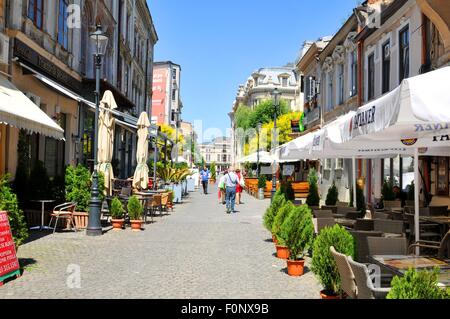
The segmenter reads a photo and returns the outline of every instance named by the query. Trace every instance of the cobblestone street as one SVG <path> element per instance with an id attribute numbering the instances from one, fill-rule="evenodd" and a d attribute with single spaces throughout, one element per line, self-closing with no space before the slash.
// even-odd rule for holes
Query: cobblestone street
<path id="1" fill-rule="evenodd" d="M 129 230 L 118 232 L 111 231 L 99 238 L 88 238 L 83 232 L 48 235 L 21 246 L 18 253 L 21 263 L 28 263 L 22 277 L 7 283 L 0 290 L 0 298 L 201 298 L 319 298 L 320 287 L 310 270 L 301 278 L 290 277 L 285 272 L 286 263 L 274 256 L 275 249 L 269 234 L 262 226 L 261 218 L 268 201 L 258 201 L 248 196 L 243 197 L 245 205 L 238 206 L 239 213 L 232 215 L 225 214 L 225 208 L 217 203 L 217 197 L 214 193 L 206 196 L 197 192 L 190 195 L 183 204 L 177 205 L 172 215 L 155 218 L 155 223 L 147 225 L 145 231 L 136 234 Z M 81 272 L 81 288 L 69 288 L 67 283 L 71 270 L 70 265 L 79 265 Z"/>

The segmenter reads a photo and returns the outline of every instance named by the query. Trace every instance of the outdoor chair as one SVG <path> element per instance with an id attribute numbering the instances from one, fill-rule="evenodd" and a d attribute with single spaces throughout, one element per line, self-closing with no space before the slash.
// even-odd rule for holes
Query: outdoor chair
<path id="1" fill-rule="evenodd" d="M 383 235 L 381 232 L 369 231 L 363 231 L 349 230 L 349 233 L 354 237 L 355 241 L 356 249 L 355 248 L 356 253 L 355 260 L 364 263 L 369 263 L 370 261 L 368 255 L 369 257 L 369 251 L 367 239 L 369 237 L 380 237 Z"/>
<path id="2" fill-rule="evenodd" d="M 152 198 L 151 205 L 150 203 L 152 213 L 154 213 L 157 211 L 161 212 L 160 213 L 161 216 L 162 214 L 162 195 L 160 194 L 155 194 Z"/>
<path id="3" fill-rule="evenodd" d="M 77 203 L 73 202 L 69 202 L 56 206 L 51 214 L 51 218 L 49 223 L 49 227 L 51 227 L 53 219 L 55 219 L 55 225 L 54 223 L 53 233 L 55 233 L 57 228 L 58 222 L 61 219 L 68 221 L 71 229 L 77 231 L 76 225 L 75 224 L 74 213 Z"/>
<path id="4" fill-rule="evenodd" d="M 401 208 L 402 206 L 402 202 L 399 200 L 387 201 L 389 200 L 383 200 L 383 205 L 385 209 L 394 208 Z"/>
<path id="5" fill-rule="evenodd" d="M 168 212 L 169 195 L 169 194 L 170 193 L 165 193 L 161 194 L 161 209 L 165 211 L 166 212 Z"/>
<path id="6" fill-rule="evenodd" d="M 373 216 L 373 219 L 377 219 L 379 220 L 383 219 L 386 220 L 390 219 L 390 215 L 386 213 L 380 212 L 374 212 L 372 216 Z"/>
<path id="7" fill-rule="evenodd" d="M 342 290 L 346 293 L 346 295 L 352 299 L 356 299 L 356 295 L 357 289 L 356 285 L 355 278 L 348 262 L 347 256 L 341 253 L 338 253 L 332 245 L 329 250 L 333 256 L 337 266 L 339 272 Z"/>
<path id="8" fill-rule="evenodd" d="M 391 288 L 375 288 L 366 265 L 355 261 L 354 261 L 350 255 L 347 259 L 350 267 L 352 271 L 357 288 L 356 299 L 385 299 Z"/>
<path id="9" fill-rule="evenodd" d="M 331 206 L 323 205 L 322 207 L 321 205 L 321 210 L 325 210 L 326 211 L 331 210 L 333 214 L 337 214 L 337 206 Z"/>
<path id="10" fill-rule="evenodd" d="M 127 200 L 131 195 L 132 191 L 132 187 L 123 187 L 121 190 L 120 195 L 119 193 L 119 198 Z"/>
<path id="11" fill-rule="evenodd" d="M 430 216 L 448 216 L 448 206 L 429 206 Z"/>
<path id="12" fill-rule="evenodd" d="M 348 212 L 354 212 L 358 211 L 355 209 L 357 208 L 349 207 L 347 203 L 347 206 L 337 206 L 337 214 L 341 214 L 344 215 Z"/>
<path id="13" fill-rule="evenodd" d="M 354 230 L 358 231 L 373 231 L 374 229 L 374 220 L 366 219 L 357 219 L 355 224 L 354 226 Z"/>
<path id="14" fill-rule="evenodd" d="M 441 242 L 430 241 L 426 241 L 422 240 L 413 244 L 409 246 L 409 252 L 412 253 L 414 252 L 414 248 L 418 247 L 421 248 L 425 248 L 433 250 L 437 250 L 437 258 L 442 259 L 446 259 L 450 258 L 450 230 L 449 230 L 444 237 Z"/>
<path id="15" fill-rule="evenodd" d="M 394 237 L 367 237 L 368 248 L 369 252 L 369 256 L 380 255 L 406 255 L 408 251 L 407 239 L 403 237 L 396 238 Z"/>
<path id="16" fill-rule="evenodd" d="M 144 196 L 137 196 L 137 197 L 143 208 L 144 225 L 145 224 L 147 224 L 147 217 L 149 214 L 150 213 L 151 220 L 153 223 L 153 216 L 151 213 L 151 205 L 152 197 Z"/>
<path id="17" fill-rule="evenodd" d="M 375 219 L 374 222 L 374 231 L 377 231 L 389 234 L 399 234 L 403 235 L 405 234 L 404 227 L 404 223 L 403 221 L 399 221 L 382 219 Z"/>
<path id="18" fill-rule="evenodd" d="M 313 223 L 315 227 L 315 233 L 318 234 L 319 234 L 321 230 L 327 227 L 333 227 L 336 223 L 334 219 L 335 218 L 313 218 Z"/>
<path id="19" fill-rule="evenodd" d="M 330 210 L 314 210 L 313 213 L 316 219 L 317 218 L 333 218 L 333 212 Z"/>
<path id="20" fill-rule="evenodd" d="M 420 238 L 424 238 L 426 240 L 436 239 L 440 239 L 441 235 L 439 231 L 439 225 L 434 223 L 430 223 L 420 222 L 419 224 L 420 234 Z M 415 240 L 415 215 L 413 214 L 405 213 L 405 216 L 407 220 L 408 228 L 406 232 L 411 243 Z"/>
<path id="21" fill-rule="evenodd" d="M 359 211 L 347 211 L 345 214 L 345 218 L 347 219 L 351 219 L 355 220 L 359 218 L 362 218 L 364 215 Z"/>

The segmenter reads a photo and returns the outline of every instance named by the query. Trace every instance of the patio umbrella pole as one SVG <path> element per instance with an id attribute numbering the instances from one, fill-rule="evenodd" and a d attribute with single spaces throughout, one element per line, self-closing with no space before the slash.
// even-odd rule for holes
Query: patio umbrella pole
<path id="1" fill-rule="evenodd" d="M 420 224 L 419 226 L 420 220 L 419 222 L 420 214 L 419 191 L 420 187 L 419 182 L 420 184 L 419 175 L 419 155 L 418 148 L 414 148 L 414 182 L 415 186 L 414 188 L 415 220 L 415 226 L 414 224 L 415 230 L 415 241 L 419 243 L 420 237 Z M 420 255 L 420 248 L 416 246 L 416 255 Z"/>

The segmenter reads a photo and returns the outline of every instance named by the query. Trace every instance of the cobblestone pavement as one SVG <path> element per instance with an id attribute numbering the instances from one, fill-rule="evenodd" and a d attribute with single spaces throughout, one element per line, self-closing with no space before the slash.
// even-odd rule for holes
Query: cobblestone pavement
<path id="1" fill-rule="evenodd" d="M 257 298 L 319 298 L 320 285 L 309 269 L 302 278 L 293 278 L 286 274 L 286 263 L 274 256 L 275 250 L 269 234 L 262 226 L 262 215 L 270 201 L 260 201 L 244 195 L 244 205 L 237 206 L 238 214 L 226 215 L 224 206 L 218 204 L 216 194 L 204 195 L 197 192 L 190 194 L 183 204 L 177 205 L 174 212 L 167 216 L 155 218 L 155 223 L 147 225 L 144 232 L 134 233 L 128 230 L 120 232 L 110 231 L 98 238 L 87 237 L 83 232 L 50 234 L 21 246 L 18 253 L 21 263 L 28 264 L 22 277 L 7 283 L 0 290 L 0 298 L 178 298 L 182 299 L 193 298 L 244 299 Z M 79 265 L 81 276 L 81 288 L 73 288 L 72 275 Z"/>

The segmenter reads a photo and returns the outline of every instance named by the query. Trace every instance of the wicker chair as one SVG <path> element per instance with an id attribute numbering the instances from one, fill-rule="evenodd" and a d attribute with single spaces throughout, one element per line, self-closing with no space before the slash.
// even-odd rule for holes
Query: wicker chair
<path id="1" fill-rule="evenodd" d="M 347 211 L 345 214 L 345 215 L 347 219 L 351 219 L 355 220 L 359 218 L 363 218 L 364 216 L 364 214 L 359 211 Z"/>
<path id="2" fill-rule="evenodd" d="M 337 206 L 331 206 L 323 205 L 322 207 L 321 205 L 321 210 L 331 210 L 333 214 L 337 214 Z"/>
<path id="3" fill-rule="evenodd" d="M 391 208 L 401 208 L 402 206 L 402 202 L 399 200 L 387 201 L 389 200 L 384 200 L 383 203 L 384 208 L 388 209 Z"/>
<path id="4" fill-rule="evenodd" d="M 356 296 L 357 289 L 356 285 L 355 278 L 348 262 L 347 256 L 343 254 L 337 252 L 333 246 L 331 246 L 330 251 L 333 256 L 337 266 L 339 272 L 342 290 L 352 299 L 356 299 L 357 295 Z"/>
<path id="5" fill-rule="evenodd" d="M 353 273 L 357 288 L 357 299 L 385 299 L 391 288 L 375 288 L 370 276 L 367 266 L 363 264 L 356 262 L 349 255 L 348 262 Z"/>
<path id="6" fill-rule="evenodd" d="M 315 218 L 333 218 L 333 214 L 332 210 L 314 210 L 313 213 Z"/>
<path id="7" fill-rule="evenodd" d="M 373 231 L 374 229 L 374 220 L 366 219 L 357 219 L 355 224 L 354 226 L 354 230 L 359 231 Z"/>
<path id="8" fill-rule="evenodd" d="M 404 222 L 402 221 L 389 220 L 381 219 L 375 219 L 374 222 L 374 231 L 377 231 L 385 233 L 394 234 L 400 234 L 404 235 L 405 233 L 404 226 Z"/>
<path id="9" fill-rule="evenodd" d="M 448 206 L 429 206 L 430 216 L 448 216 Z"/>
<path id="10" fill-rule="evenodd" d="M 381 232 L 369 231 L 361 231 L 349 230 L 350 234 L 354 237 L 356 246 L 356 260 L 360 262 L 366 263 L 370 263 L 369 256 L 369 251 L 367 239 L 369 237 L 381 237 L 382 233 Z"/>
<path id="11" fill-rule="evenodd" d="M 442 259 L 450 258 L 450 230 L 449 230 L 444 237 L 441 242 L 427 241 L 420 241 L 410 245 L 409 250 L 410 253 L 413 253 L 414 248 L 418 247 L 421 248 L 426 248 L 434 250 L 437 250 L 437 258 Z"/>
<path id="12" fill-rule="evenodd" d="M 420 222 L 419 227 L 420 225 L 420 238 L 424 238 L 426 240 L 436 239 L 440 239 L 441 235 L 439 231 L 439 225 L 437 224 Z M 405 216 L 407 220 L 408 228 L 407 232 L 410 242 L 413 242 L 415 239 L 415 216 L 416 215 L 412 214 L 405 213 Z"/>
<path id="13" fill-rule="evenodd" d="M 321 230 L 327 227 L 333 227 L 336 223 L 334 219 L 335 218 L 313 218 L 313 223 L 315 227 L 315 230 L 316 234 L 319 234 Z"/>
<path id="14" fill-rule="evenodd" d="M 374 212 L 372 216 L 373 216 L 373 219 L 390 219 L 390 215 L 386 213 L 380 212 Z"/>
<path id="15" fill-rule="evenodd" d="M 397 238 L 375 237 L 367 237 L 368 248 L 369 252 L 369 256 L 378 255 L 406 255 L 408 251 L 407 239 L 403 237 Z"/>

